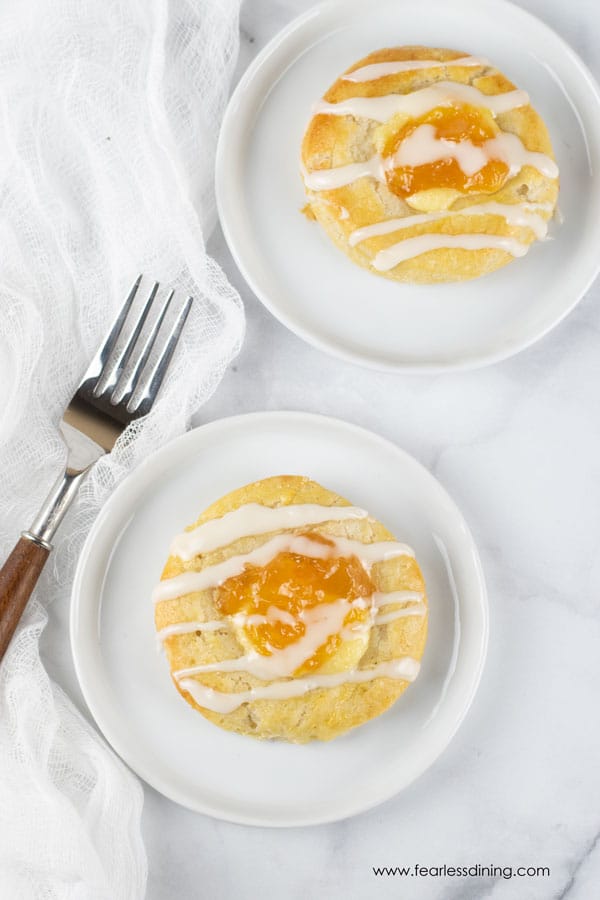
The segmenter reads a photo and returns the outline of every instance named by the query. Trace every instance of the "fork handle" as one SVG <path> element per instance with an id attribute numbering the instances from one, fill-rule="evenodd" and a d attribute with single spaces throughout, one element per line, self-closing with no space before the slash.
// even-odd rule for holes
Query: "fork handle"
<path id="1" fill-rule="evenodd" d="M 0 660 L 2 659 L 50 552 L 50 546 L 36 540 L 24 532 L 0 571 Z"/>
<path id="2" fill-rule="evenodd" d="M 19 540 L 0 571 L 0 661 L 1 661 L 13 635 L 29 598 L 33 591 L 45 563 L 52 548 L 51 539 L 76 493 L 80 483 L 87 473 L 88 469 L 81 471 L 68 470 L 59 477 L 45 501 L 29 531 L 23 532 Z"/>

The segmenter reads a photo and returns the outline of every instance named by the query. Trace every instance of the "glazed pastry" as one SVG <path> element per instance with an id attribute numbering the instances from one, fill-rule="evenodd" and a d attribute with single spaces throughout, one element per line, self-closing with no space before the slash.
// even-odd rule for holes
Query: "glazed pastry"
<path id="1" fill-rule="evenodd" d="M 452 50 L 410 46 L 375 51 L 343 74 L 316 105 L 302 142 L 301 168 L 308 201 L 305 212 L 320 223 L 332 240 L 355 262 L 377 274 L 400 281 L 425 283 L 472 279 L 492 271 L 525 254 L 534 241 L 544 238 L 558 198 L 558 170 L 545 124 L 529 103 L 529 97 L 485 60 Z"/>
<path id="2" fill-rule="evenodd" d="M 363 510 L 314 482 L 300 476 L 277 476 L 237 489 L 209 507 L 195 524 L 174 539 L 169 558 L 154 593 L 156 629 L 167 654 L 173 682 L 185 700 L 218 726 L 241 734 L 299 742 L 331 739 L 387 710 L 417 676 L 427 634 L 427 608 L 423 578 L 412 551 Z"/>

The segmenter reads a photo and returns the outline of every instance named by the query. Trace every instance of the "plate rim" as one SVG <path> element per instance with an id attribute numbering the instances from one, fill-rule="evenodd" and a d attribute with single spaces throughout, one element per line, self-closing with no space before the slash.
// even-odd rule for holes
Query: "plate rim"
<path id="1" fill-rule="evenodd" d="M 393 798 L 424 774 L 446 750 L 469 711 L 479 687 L 488 651 L 490 622 L 488 592 L 477 545 L 461 510 L 439 480 L 417 459 L 392 441 L 371 430 L 339 418 L 309 412 L 289 410 L 255 412 L 223 417 L 189 430 L 169 441 L 146 458 L 123 479 L 111 494 L 96 518 L 87 536 L 79 556 L 70 597 L 69 632 L 72 659 L 78 683 L 87 707 L 96 727 L 120 760 L 148 785 L 164 796 L 187 809 L 221 820 L 243 825 L 284 828 L 320 825 L 344 820 L 369 810 Z M 227 427 L 252 424 L 261 419 L 265 421 L 285 420 L 290 417 L 297 421 L 346 429 L 381 444 L 422 471 L 458 518 L 469 544 L 472 570 L 476 578 L 478 605 L 482 625 L 477 642 L 477 653 L 460 708 L 455 714 L 441 741 L 423 757 L 417 771 L 406 778 L 387 783 L 386 790 L 373 795 L 368 801 L 355 805 L 351 803 L 341 812 L 272 818 L 268 815 L 225 812 L 210 802 L 198 803 L 172 785 L 154 770 L 149 771 L 143 760 L 138 760 L 120 731 L 116 733 L 104 717 L 102 701 L 92 687 L 94 667 L 86 668 L 85 640 L 80 635 L 78 619 L 80 608 L 85 602 L 81 588 L 92 552 L 97 532 L 106 527 L 106 523 L 120 508 L 121 496 L 135 488 L 136 482 L 143 480 L 149 468 L 160 465 L 172 452 L 174 445 L 193 444 L 199 433 L 203 435 Z M 113 529 L 120 524 L 118 519 L 112 524 Z"/>
<path id="2" fill-rule="evenodd" d="M 225 149 L 232 131 L 236 129 L 235 112 L 243 94 L 262 66 L 279 47 L 314 18 L 348 8 L 350 0 L 323 0 L 295 18 L 274 35 L 252 60 L 241 76 L 230 97 L 220 127 L 215 160 L 215 192 L 218 217 L 229 250 L 237 267 L 246 283 L 265 308 L 285 327 L 310 345 L 331 356 L 376 371 L 426 375 L 477 370 L 504 361 L 534 345 L 548 335 L 570 314 L 586 295 L 600 272 L 600 254 L 594 268 L 566 306 L 534 333 L 491 352 L 437 362 L 411 362 L 383 360 L 373 354 L 355 351 L 319 334 L 295 320 L 294 316 L 279 308 L 261 288 L 245 261 L 240 247 L 243 242 L 235 236 L 230 213 L 235 203 L 228 191 L 227 161 L 230 150 Z M 479 0 L 483 5 L 500 10 L 506 9 L 513 15 L 521 16 L 557 41 L 588 87 L 596 102 L 597 110 L 600 117 L 600 85 L 581 57 L 562 36 L 543 20 L 511 0 Z M 354 6 L 364 4 L 365 0 L 352 0 Z M 369 3 L 385 3 L 389 0 L 369 0 Z"/>

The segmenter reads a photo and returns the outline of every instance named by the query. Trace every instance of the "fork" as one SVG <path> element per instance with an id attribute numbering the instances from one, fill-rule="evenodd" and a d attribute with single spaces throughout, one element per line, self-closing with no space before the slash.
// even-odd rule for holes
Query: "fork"
<path id="1" fill-rule="evenodd" d="M 174 297 L 172 290 L 164 302 L 156 298 L 161 284 L 155 282 L 138 316 L 129 315 L 142 280 L 141 274 L 136 280 L 102 344 L 90 364 L 65 411 L 59 427 L 67 449 L 65 470 L 56 482 L 30 528 L 23 533 L 0 571 L 0 660 L 2 659 L 30 596 L 52 548 L 52 539 L 81 483 L 97 460 L 112 450 L 117 439 L 127 426 L 150 411 L 163 381 L 193 302 L 192 296 L 186 299 L 168 327 L 161 328 Z M 128 337 L 126 325 L 129 318 L 133 319 Z M 147 321 L 146 334 L 141 335 Z"/>

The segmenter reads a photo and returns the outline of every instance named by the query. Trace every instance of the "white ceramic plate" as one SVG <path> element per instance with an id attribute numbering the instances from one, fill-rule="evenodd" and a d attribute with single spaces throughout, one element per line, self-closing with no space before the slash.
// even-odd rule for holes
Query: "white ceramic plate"
<path id="1" fill-rule="evenodd" d="M 600 268 L 600 184 L 589 163 L 600 157 L 600 97 L 597 85 L 579 57 L 547 26 L 517 6 L 498 0 L 418 0 L 335 0 L 311 10 L 280 33 L 256 58 L 236 88 L 223 123 L 218 148 L 216 182 L 220 218 L 231 252 L 251 288 L 276 317 L 311 344 L 336 355 L 371 367 L 412 372 L 433 372 L 484 365 L 509 356 L 539 339 L 562 319 L 585 293 Z M 305 201 L 299 171 L 300 143 L 314 103 L 347 66 L 377 48 L 410 43 L 453 48 L 489 59 L 528 94 L 548 125 L 561 173 L 560 209 L 565 222 L 553 228 L 554 240 L 534 246 L 528 256 L 485 278 L 453 285 L 414 286 L 392 283 L 356 266 L 299 212 Z"/>
<path id="2" fill-rule="evenodd" d="M 488 616 L 485 588 L 476 548 L 461 514 L 436 480 L 410 456 L 376 435 L 341 421 L 303 413 L 260 413 L 221 420 L 189 432 L 147 459 L 113 494 L 92 529 L 81 556 L 74 583 L 71 613 L 71 637 L 76 670 L 85 699 L 100 729 L 118 753 L 146 781 L 168 797 L 192 809 L 235 822 L 275 826 L 312 824 L 345 818 L 389 798 L 423 772 L 445 748 L 468 709 L 478 684 L 487 645 Z M 150 595 L 165 562 L 171 537 L 196 518 L 209 503 L 238 486 L 274 474 L 305 474 L 367 509 L 415 549 L 426 580 L 430 605 L 430 631 L 420 676 L 388 713 L 334 741 L 300 746 L 229 734 L 208 722 L 182 699 L 171 683 L 166 660 L 157 652 Z"/>

